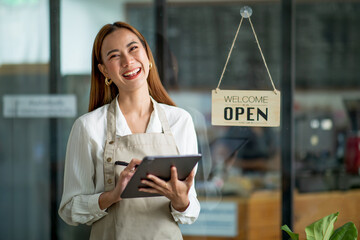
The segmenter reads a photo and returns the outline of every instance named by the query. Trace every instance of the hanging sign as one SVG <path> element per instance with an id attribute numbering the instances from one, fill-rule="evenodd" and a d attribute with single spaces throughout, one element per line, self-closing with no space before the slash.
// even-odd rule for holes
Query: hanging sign
<path id="1" fill-rule="evenodd" d="M 250 126 L 273 127 L 280 126 L 280 91 L 276 90 L 275 86 L 273 82 L 263 54 L 250 17 L 252 13 L 252 8 L 245 6 L 239 11 L 242 17 L 241 19 L 231 47 L 217 87 L 216 89 L 212 91 L 212 125 L 231 126 Z M 223 77 L 242 23 L 243 18 L 247 18 L 249 21 L 257 44 L 272 85 L 273 87 L 273 91 L 259 91 L 251 90 L 247 91 L 241 90 L 220 90 L 220 85 Z"/>
<path id="2" fill-rule="evenodd" d="M 274 127 L 280 125 L 280 91 L 252 91 L 230 90 L 212 90 L 212 125 L 231 126 L 255 126 Z"/>

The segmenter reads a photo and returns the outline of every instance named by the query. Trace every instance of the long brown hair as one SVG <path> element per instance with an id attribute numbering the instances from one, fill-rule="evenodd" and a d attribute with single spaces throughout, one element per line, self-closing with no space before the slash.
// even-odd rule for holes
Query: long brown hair
<path id="1" fill-rule="evenodd" d="M 147 42 L 142 34 L 129 24 L 122 22 L 116 22 L 112 24 L 107 24 L 102 27 L 98 33 L 94 41 L 92 53 L 92 61 L 91 84 L 89 106 L 89 112 L 98 108 L 112 101 L 116 97 L 118 93 L 118 89 L 114 83 L 109 86 L 105 86 L 105 78 L 98 68 L 98 64 L 102 64 L 103 62 L 101 55 L 101 48 L 105 37 L 116 30 L 121 28 L 125 28 L 136 34 L 145 49 L 150 62 L 153 66 L 149 72 L 148 78 L 147 80 L 149 89 L 149 93 L 157 102 L 175 106 L 175 104 L 170 97 L 161 83 L 160 79 L 151 50 Z"/>

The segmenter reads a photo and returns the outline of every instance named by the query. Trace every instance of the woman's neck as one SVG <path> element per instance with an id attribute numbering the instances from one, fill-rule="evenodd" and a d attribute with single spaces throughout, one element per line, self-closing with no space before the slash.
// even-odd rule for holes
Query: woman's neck
<path id="1" fill-rule="evenodd" d="M 140 117 L 145 116 L 152 113 L 153 108 L 152 104 L 148 90 L 146 88 L 146 91 L 142 90 L 143 91 L 137 91 L 129 94 L 127 93 L 119 93 L 118 98 L 119 106 L 121 110 L 121 111 L 125 116 L 127 115 L 131 115 Z"/>
<path id="2" fill-rule="evenodd" d="M 131 94 L 124 94 L 119 93 L 118 100 L 120 109 L 124 116 L 128 126 L 132 133 L 145 133 L 149 122 L 151 114 L 153 110 L 153 105 L 149 95 L 148 91 L 144 92 L 139 91 Z"/>

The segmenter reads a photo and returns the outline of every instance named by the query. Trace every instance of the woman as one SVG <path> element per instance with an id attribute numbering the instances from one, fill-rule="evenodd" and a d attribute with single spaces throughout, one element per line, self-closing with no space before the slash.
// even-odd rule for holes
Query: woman
<path id="1" fill-rule="evenodd" d="M 194 186 L 195 168 L 184 181 L 177 180 L 177 168 L 171 167 L 171 180 L 166 182 L 152 175 L 142 182 L 151 188 L 143 188 L 139 191 L 162 194 L 164 197 L 121 199 L 120 195 L 134 173 L 136 165 L 140 164 L 142 158 L 147 155 L 159 155 L 192 154 L 197 153 L 197 142 L 192 119 L 186 111 L 176 107 L 161 84 L 151 51 L 144 37 L 134 27 L 122 22 L 104 25 L 97 35 L 93 46 L 91 86 L 89 112 L 75 121 L 69 139 L 65 164 L 64 189 L 59 211 L 61 218 L 69 224 L 74 225 L 81 223 L 92 224 L 91 239 L 183 239 L 177 223 L 192 223 L 197 219 L 200 209 Z M 114 162 L 120 160 L 129 162 L 127 167 L 115 167 Z"/>

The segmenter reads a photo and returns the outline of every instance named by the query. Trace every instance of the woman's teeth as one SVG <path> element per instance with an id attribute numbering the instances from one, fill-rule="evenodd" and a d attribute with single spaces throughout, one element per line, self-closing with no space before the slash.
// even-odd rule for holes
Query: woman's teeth
<path id="1" fill-rule="evenodd" d="M 125 77 L 127 77 L 135 75 L 140 71 L 140 68 L 138 68 L 130 72 L 128 72 L 122 75 Z"/>

